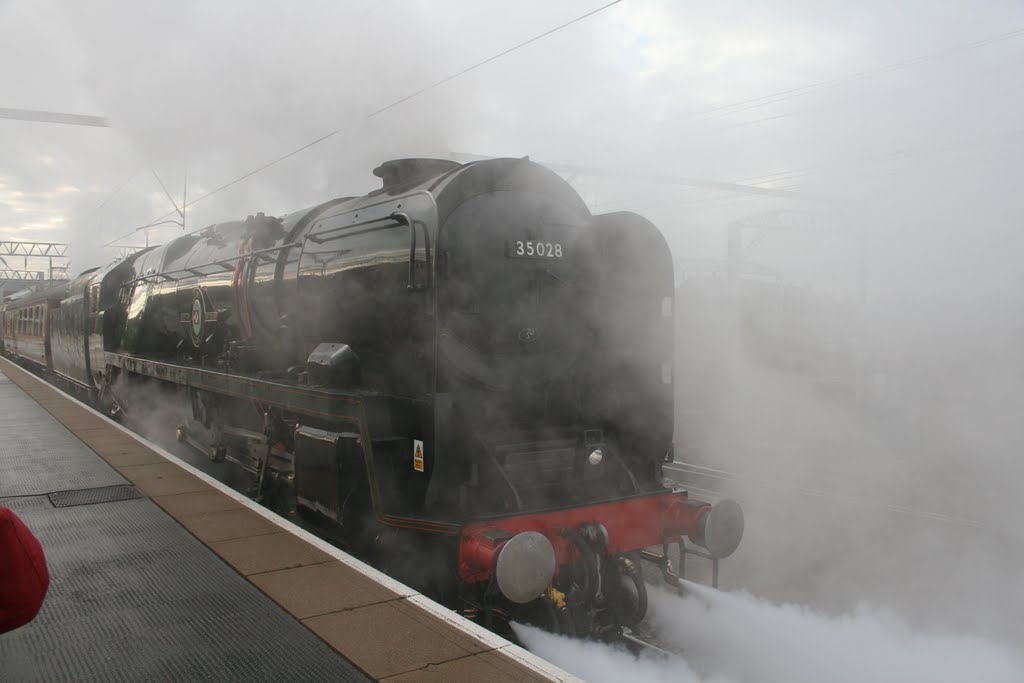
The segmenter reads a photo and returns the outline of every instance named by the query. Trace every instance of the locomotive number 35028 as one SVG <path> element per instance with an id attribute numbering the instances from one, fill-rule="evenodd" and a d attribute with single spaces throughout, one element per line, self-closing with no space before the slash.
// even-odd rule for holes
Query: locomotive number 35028
<path id="1" fill-rule="evenodd" d="M 561 243 L 525 241 L 520 240 L 513 243 L 509 244 L 508 254 L 510 257 L 527 258 L 546 258 L 559 259 L 563 257 L 563 247 Z"/>

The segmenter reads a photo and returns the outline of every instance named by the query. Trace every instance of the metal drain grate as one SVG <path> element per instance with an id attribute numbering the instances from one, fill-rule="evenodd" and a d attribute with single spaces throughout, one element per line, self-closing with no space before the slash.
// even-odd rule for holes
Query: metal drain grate
<path id="1" fill-rule="evenodd" d="M 141 494 L 132 485 L 117 485 L 104 487 L 65 491 L 61 491 L 47 494 L 52 506 L 59 508 L 120 501 L 141 498 Z"/>

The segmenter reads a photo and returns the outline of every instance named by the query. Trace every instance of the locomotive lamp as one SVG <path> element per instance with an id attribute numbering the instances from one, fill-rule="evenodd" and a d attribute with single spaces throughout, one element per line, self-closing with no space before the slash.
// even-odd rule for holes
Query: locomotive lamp
<path id="1" fill-rule="evenodd" d="M 602 430 L 584 430 L 583 444 L 584 448 L 582 452 L 587 454 L 586 459 L 586 466 L 584 466 L 584 478 L 587 479 L 603 476 L 604 470 L 602 464 L 605 459 L 605 450 L 607 446 L 604 439 Z"/>

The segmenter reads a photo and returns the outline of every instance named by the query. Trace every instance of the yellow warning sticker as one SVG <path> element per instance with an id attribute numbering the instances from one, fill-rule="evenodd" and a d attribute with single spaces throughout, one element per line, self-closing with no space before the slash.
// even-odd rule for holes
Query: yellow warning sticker
<path id="1" fill-rule="evenodd" d="M 414 470 L 420 472 L 424 472 L 424 454 L 423 441 L 419 440 L 414 440 L 414 455 L 413 462 Z"/>

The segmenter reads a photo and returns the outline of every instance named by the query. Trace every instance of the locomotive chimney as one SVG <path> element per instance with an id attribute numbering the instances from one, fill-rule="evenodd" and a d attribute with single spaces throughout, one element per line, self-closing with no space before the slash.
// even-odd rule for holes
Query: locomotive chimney
<path id="1" fill-rule="evenodd" d="M 393 186 L 416 183 L 439 175 L 462 165 L 453 161 L 441 159 L 419 158 L 406 158 L 386 161 L 373 170 L 373 174 L 383 180 L 382 189 L 386 190 Z"/>

